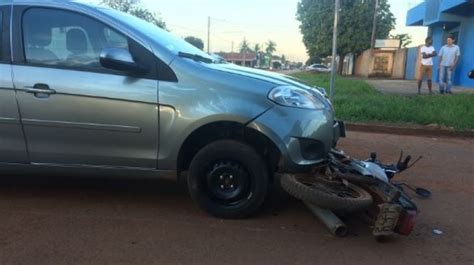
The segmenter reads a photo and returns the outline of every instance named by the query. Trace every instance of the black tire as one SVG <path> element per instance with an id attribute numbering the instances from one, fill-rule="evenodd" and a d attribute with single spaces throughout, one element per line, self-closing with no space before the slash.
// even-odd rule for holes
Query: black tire
<path id="1" fill-rule="evenodd" d="M 188 188 L 191 196 L 202 209 L 215 216 L 221 218 L 245 218 L 257 212 L 262 205 L 266 197 L 269 187 L 269 180 L 267 166 L 259 154 L 247 144 L 233 140 L 218 140 L 207 145 L 198 152 L 193 159 L 190 166 L 188 176 Z"/>
<path id="2" fill-rule="evenodd" d="M 373 201 L 371 195 L 361 188 L 352 184 L 345 185 L 339 181 L 331 181 L 321 177 L 312 177 L 307 181 L 308 177 L 290 174 L 284 174 L 281 178 L 282 187 L 291 195 L 302 200 L 313 204 L 325 209 L 343 212 L 354 212 L 366 210 L 372 206 Z"/>

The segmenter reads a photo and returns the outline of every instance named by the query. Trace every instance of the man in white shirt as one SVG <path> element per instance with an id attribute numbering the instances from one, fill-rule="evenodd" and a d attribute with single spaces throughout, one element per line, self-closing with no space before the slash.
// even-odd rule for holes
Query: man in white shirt
<path id="1" fill-rule="evenodd" d="M 440 51 L 439 57 L 439 68 L 440 70 L 439 77 L 440 93 L 443 94 L 444 93 L 451 94 L 452 82 L 452 74 L 459 60 L 460 55 L 460 50 L 458 46 L 454 44 L 455 39 L 452 35 L 447 38 L 447 44 L 442 47 Z"/>
<path id="2" fill-rule="evenodd" d="M 421 89 L 423 78 L 425 75 L 427 77 L 427 81 L 429 90 L 429 93 L 432 94 L 432 77 L 433 57 L 437 56 L 435 49 L 432 45 L 432 39 L 431 37 L 427 37 L 425 41 L 425 45 L 421 46 L 420 52 L 422 57 L 421 62 L 421 66 L 419 70 L 417 79 L 418 81 L 418 94 L 421 94 Z"/>

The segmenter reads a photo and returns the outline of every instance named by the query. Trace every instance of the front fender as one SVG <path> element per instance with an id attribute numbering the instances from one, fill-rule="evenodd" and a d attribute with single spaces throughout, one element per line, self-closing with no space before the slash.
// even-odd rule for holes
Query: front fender
<path id="1" fill-rule="evenodd" d="M 334 119 L 334 114 L 330 108 L 318 110 L 309 110 L 279 106 L 275 106 L 247 125 L 248 127 L 258 131 L 270 139 L 277 147 L 282 155 L 279 172 L 292 172 L 305 171 L 324 162 L 330 149 L 335 146 L 339 135 L 339 128 Z"/>
<path id="2" fill-rule="evenodd" d="M 168 170 L 176 170 L 176 162 L 180 148 L 187 138 L 196 130 L 204 125 L 216 122 L 234 122 L 245 125 L 272 107 L 273 103 L 267 99 L 267 93 L 275 85 L 264 81 L 248 77 L 213 70 L 200 63 L 178 57 L 171 66 L 177 75 L 178 82 L 159 82 L 159 96 L 160 126 L 158 164 L 159 169 Z"/>

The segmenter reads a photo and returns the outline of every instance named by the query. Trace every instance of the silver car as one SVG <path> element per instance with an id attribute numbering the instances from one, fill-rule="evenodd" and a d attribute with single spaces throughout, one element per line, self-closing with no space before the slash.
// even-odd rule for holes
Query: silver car
<path id="1" fill-rule="evenodd" d="M 326 66 L 322 64 L 312 64 L 306 68 L 306 71 L 314 72 L 327 73 L 331 72 L 331 68 L 329 68 Z"/>
<path id="2" fill-rule="evenodd" d="M 305 172 L 325 161 L 327 154 L 344 132 L 342 123 L 336 122 L 331 104 L 319 89 L 307 86 L 287 76 L 214 62 L 213 58 L 171 34 L 135 17 L 112 9 L 75 2 L 54 1 L 0 0 L 0 173 L 5 176 L 17 173 L 104 176 L 160 177 L 177 179 L 181 176 L 186 177 L 191 195 L 198 205 L 213 215 L 225 218 L 241 218 L 256 212 L 262 204 L 277 173 L 286 172 Z"/>

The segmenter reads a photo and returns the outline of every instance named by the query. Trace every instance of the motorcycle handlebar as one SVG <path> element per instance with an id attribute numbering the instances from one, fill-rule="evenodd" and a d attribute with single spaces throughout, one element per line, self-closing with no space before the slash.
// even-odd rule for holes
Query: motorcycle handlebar
<path id="1" fill-rule="evenodd" d="M 405 158 L 405 159 L 403 163 L 404 164 L 407 166 L 412 157 L 409 155 Z"/>

